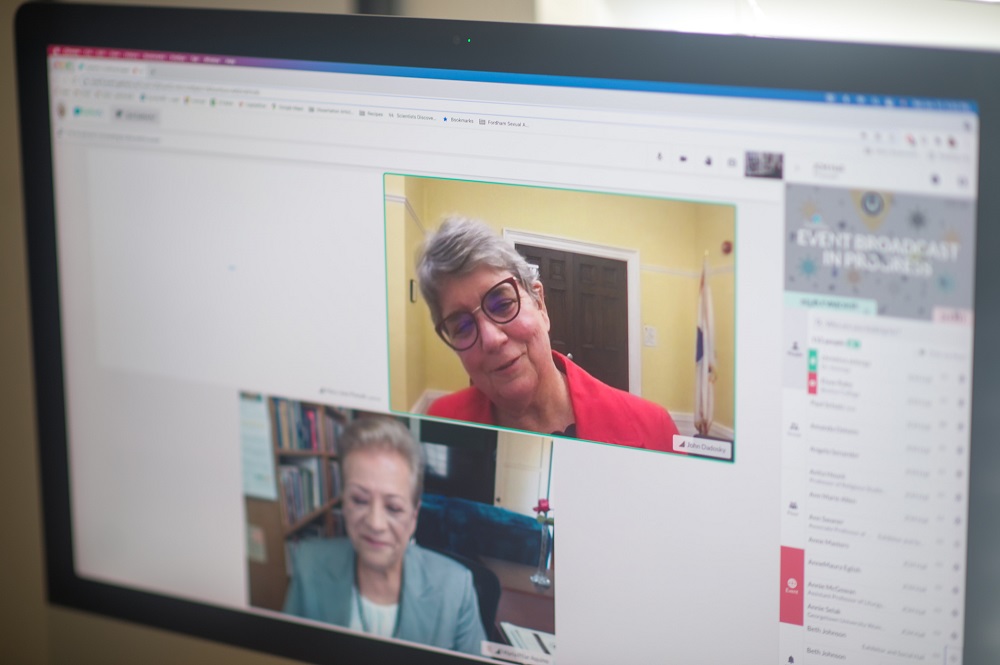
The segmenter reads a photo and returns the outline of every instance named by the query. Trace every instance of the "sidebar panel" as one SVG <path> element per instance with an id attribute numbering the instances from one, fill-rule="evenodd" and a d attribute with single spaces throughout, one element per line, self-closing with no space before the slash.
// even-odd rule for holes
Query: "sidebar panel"
<path id="1" fill-rule="evenodd" d="M 780 640 L 780 663 L 949 663 L 960 661 L 964 607 L 972 348 L 972 301 L 974 209 L 973 201 L 789 185 L 786 212 L 786 260 L 782 469 L 782 600 Z M 794 583 L 802 589 L 802 620 L 786 609 L 794 570 Z M 803 569 L 795 571 L 790 551 L 802 551 Z"/>

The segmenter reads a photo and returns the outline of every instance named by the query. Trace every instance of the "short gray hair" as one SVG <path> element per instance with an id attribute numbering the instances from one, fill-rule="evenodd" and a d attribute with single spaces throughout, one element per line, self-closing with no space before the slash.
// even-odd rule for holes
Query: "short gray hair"
<path id="1" fill-rule="evenodd" d="M 343 469 L 349 455 L 357 451 L 372 450 L 397 453 L 403 457 L 410 468 L 412 499 L 414 507 L 418 504 L 423 491 L 425 461 L 422 446 L 415 440 L 407 427 L 394 418 L 387 416 L 365 416 L 354 421 L 346 427 L 337 442 L 337 447 Z"/>
<path id="2" fill-rule="evenodd" d="M 516 277 L 521 287 L 538 303 L 539 299 L 533 287 L 539 281 L 537 267 L 530 264 L 518 253 L 512 245 L 481 220 L 455 216 L 446 218 L 438 230 L 426 238 L 418 259 L 417 276 L 421 292 L 430 309 L 432 318 L 435 324 L 439 323 L 442 317 L 440 297 L 440 283 L 444 278 L 467 276 L 482 266 L 502 271 L 509 271 Z"/>

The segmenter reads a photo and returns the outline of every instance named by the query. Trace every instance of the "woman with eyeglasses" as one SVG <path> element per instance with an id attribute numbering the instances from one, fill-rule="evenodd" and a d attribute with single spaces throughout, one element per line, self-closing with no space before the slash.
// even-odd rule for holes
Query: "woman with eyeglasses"
<path id="1" fill-rule="evenodd" d="M 352 422 L 338 441 L 343 475 L 343 514 L 348 538 L 304 540 L 292 550 L 292 575 L 284 609 L 286 613 L 345 627 L 382 637 L 390 637 L 477 655 L 486 636 L 470 571 L 454 560 L 422 548 L 413 542 L 423 485 L 424 463 L 420 446 L 400 422 L 386 417 L 367 417 Z"/>
<path id="2" fill-rule="evenodd" d="M 424 243 L 416 273 L 439 337 L 456 352 L 473 385 L 434 401 L 429 410 L 429 415 L 603 442 L 660 450 L 672 450 L 672 438 L 679 431 L 663 407 L 600 382 L 566 357 L 552 350 L 543 288 L 536 269 L 482 221 L 451 217 Z"/>

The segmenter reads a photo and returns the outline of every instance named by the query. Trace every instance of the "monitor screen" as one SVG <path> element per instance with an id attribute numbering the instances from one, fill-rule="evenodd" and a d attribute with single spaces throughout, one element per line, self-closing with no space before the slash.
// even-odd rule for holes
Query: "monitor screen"
<path id="1" fill-rule="evenodd" d="M 997 472 L 983 409 L 997 357 L 974 340 L 996 315 L 983 219 L 998 203 L 980 185 L 996 168 L 996 95 L 974 74 L 991 55 L 631 32 L 381 19 L 28 6 L 19 26 L 22 116 L 50 594 L 56 602 L 317 662 L 405 657 L 417 662 L 608 663 L 963 663 L 963 653 L 988 653 L 969 611 L 977 602 L 970 567 L 997 554 L 983 535 L 997 500 L 976 502 L 972 462 Z"/>

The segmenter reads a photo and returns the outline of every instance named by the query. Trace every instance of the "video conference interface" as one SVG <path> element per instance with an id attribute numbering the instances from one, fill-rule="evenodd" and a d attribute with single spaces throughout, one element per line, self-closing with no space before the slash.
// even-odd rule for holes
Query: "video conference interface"
<path id="1" fill-rule="evenodd" d="M 689 662 L 868 663 L 961 662 L 966 552 L 978 128 L 971 102 L 825 92 L 764 91 L 601 81 L 476 73 L 53 45 L 48 49 L 75 567 L 83 578 L 493 662 L 554 663 L 652 662 L 664 653 Z"/>

